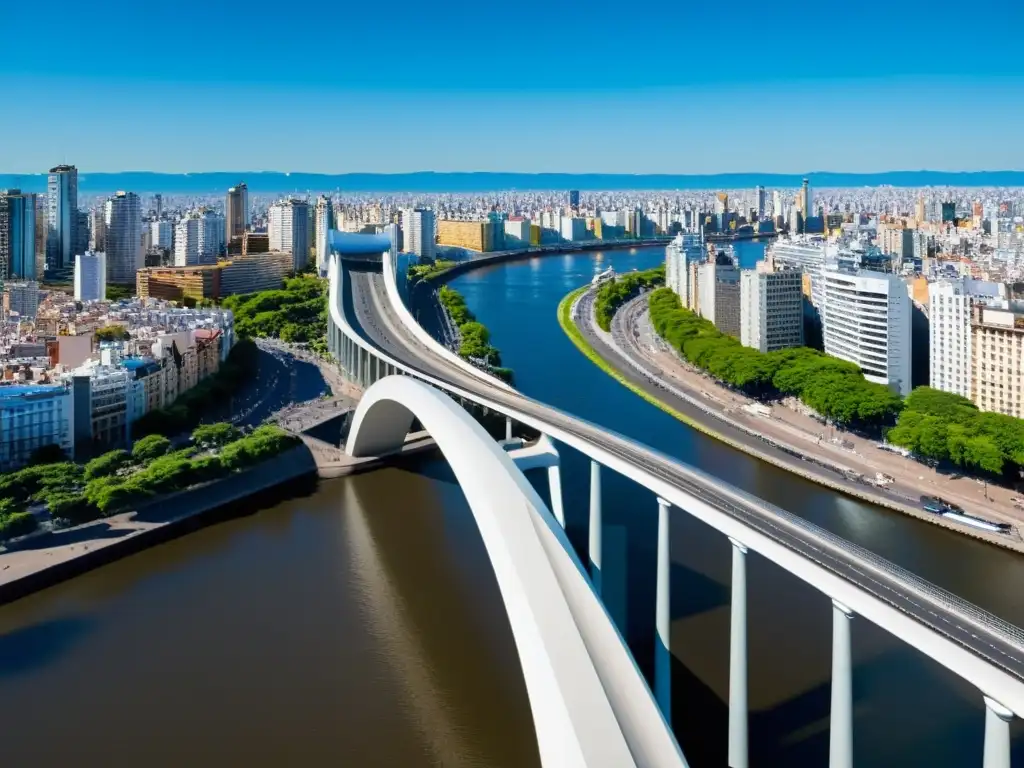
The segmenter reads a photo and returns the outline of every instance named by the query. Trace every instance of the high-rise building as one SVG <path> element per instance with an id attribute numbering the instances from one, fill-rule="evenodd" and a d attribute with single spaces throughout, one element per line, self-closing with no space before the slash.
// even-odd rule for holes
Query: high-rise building
<path id="1" fill-rule="evenodd" d="M 741 329 L 740 271 L 729 256 L 721 252 L 713 261 L 698 265 L 698 310 L 700 315 L 711 322 L 723 333 L 739 338 Z"/>
<path id="2" fill-rule="evenodd" d="M 430 209 L 406 209 L 402 211 L 402 229 L 404 241 L 404 251 L 415 254 L 423 260 L 433 260 L 435 256 L 435 248 L 436 238 L 434 213 Z"/>
<path id="3" fill-rule="evenodd" d="M 73 254 L 81 253 L 88 249 L 91 235 L 90 230 L 90 214 L 86 211 L 78 210 L 76 213 L 76 221 Z"/>
<path id="4" fill-rule="evenodd" d="M 105 202 L 106 252 L 107 282 L 118 284 L 135 284 L 135 272 L 144 266 L 144 255 L 142 247 L 142 224 L 140 199 L 135 193 L 119 191 Z"/>
<path id="5" fill-rule="evenodd" d="M 37 281 L 12 281 L 4 284 L 4 302 L 5 314 L 17 313 L 21 318 L 35 318 L 38 310 L 40 295 Z"/>
<path id="6" fill-rule="evenodd" d="M 228 189 L 226 201 L 225 215 L 226 223 L 226 241 L 230 242 L 232 237 L 241 236 L 250 226 L 250 213 L 247 187 L 245 183 L 240 183 Z"/>
<path id="7" fill-rule="evenodd" d="M 101 301 L 106 299 L 106 255 L 102 252 L 86 251 L 85 253 L 76 255 L 74 278 L 74 298 L 79 301 Z"/>
<path id="8" fill-rule="evenodd" d="M 885 384 L 901 395 L 909 394 L 911 386 L 911 301 L 906 283 L 896 276 L 879 272 L 863 271 L 853 274 L 832 269 L 824 271 L 824 307 L 822 315 L 825 354 L 858 364 L 868 381 Z"/>
<path id="9" fill-rule="evenodd" d="M 26 280 L 36 280 L 36 194 L 24 193 L 17 189 L 12 189 L 5 192 L 0 191 L 0 281 L 15 279 Z"/>
<path id="10" fill-rule="evenodd" d="M 150 222 L 151 236 L 153 247 L 167 250 L 169 251 L 173 249 L 173 237 L 174 229 L 171 222 L 164 220 Z"/>
<path id="11" fill-rule="evenodd" d="M 699 263 L 703 258 L 703 245 L 700 235 L 690 234 L 678 234 L 666 249 L 666 285 L 677 294 L 683 307 L 694 309 L 690 302 L 691 286 L 691 275 L 690 264 Z"/>
<path id="12" fill-rule="evenodd" d="M 980 410 L 1000 413 L 1020 419 L 1024 417 L 1024 392 L 1021 387 L 1024 376 L 1024 308 L 1017 303 L 1000 302 L 998 306 L 975 305 L 972 309 L 972 390 L 971 399 Z"/>
<path id="13" fill-rule="evenodd" d="M 941 202 L 941 219 L 942 223 L 954 223 L 956 220 L 956 202 Z"/>
<path id="14" fill-rule="evenodd" d="M 328 197 L 322 195 L 316 200 L 315 215 L 316 252 L 318 273 L 325 276 L 328 266 L 330 230 L 335 228 L 333 207 Z"/>
<path id="15" fill-rule="evenodd" d="M 766 210 L 766 192 L 764 186 L 758 185 L 755 189 L 755 203 L 757 219 L 760 221 L 765 218 Z"/>
<path id="16" fill-rule="evenodd" d="M 279 201 L 270 207 L 268 215 L 268 231 L 271 251 L 280 251 L 292 253 L 293 259 L 293 267 L 296 272 L 305 268 L 308 262 L 310 245 L 309 232 L 309 207 L 307 202 L 296 199 Z"/>
<path id="17" fill-rule="evenodd" d="M 157 220 L 161 220 L 163 211 L 162 204 L 163 202 L 161 194 L 157 193 L 154 197 L 155 207 L 155 216 Z"/>
<path id="18" fill-rule="evenodd" d="M 801 213 L 805 222 L 814 215 L 812 192 L 809 184 L 809 180 L 805 178 L 802 183 L 800 203 L 801 201 Z"/>
<path id="19" fill-rule="evenodd" d="M 568 202 L 571 209 L 575 211 L 579 209 L 580 205 L 580 194 L 579 190 L 570 190 L 568 193 Z"/>
<path id="20" fill-rule="evenodd" d="M 200 264 L 199 249 L 199 221 L 196 215 L 187 215 L 176 223 L 174 239 L 174 267 L 194 266 Z"/>
<path id="21" fill-rule="evenodd" d="M 803 309 L 802 274 L 796 270 L 787 270 L 774 272 L 759 269 L 742 271 L 740 280 L 741 324 L 740 340 L 743 345 L 767 352 L 803 345 Z"/>
<path id="22" fill-rule="evenodd" d="M 49 267 L 55 269 L 64 269 L 72 266 L 76 241 L 76 232 L 78 209 L 78 174 L 76 166 L 60 165 L 50 169 L 48 178 L 46 262 Z"/>
<path id="23" fill-rule="evenodd" d="M 101 208 L 94 208 L 90 213 L 90 221 L 89 244 L 88 249 L 94 251 L 105 251 L 106 241 L 105 209 Z"/>
<path id="24" fill-rule="evenodd" d="M 932 388 L 972 398 L 972 328 L 973 306 L 977 303 L 1006 297 L 1006 284 L 961 278 L 954 280 L 942 280 L 929 283 L 928 292 L 930 377 L 929 384 Z"/>
<path id="25" fill-rule="evenodd" d="M 204 210 L 198 214 L 198 246 L 200 263 L 215 263 L 219 257 L 225 253 L 225 218 L 211 210 Z"/>

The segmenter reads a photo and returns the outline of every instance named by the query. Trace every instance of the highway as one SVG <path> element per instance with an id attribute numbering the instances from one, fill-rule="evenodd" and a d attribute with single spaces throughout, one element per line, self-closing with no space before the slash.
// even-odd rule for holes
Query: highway
<path id="1" fill-rule="evenodd" d="M 1024 681 L 1024 631 L 919 578 L 909 572 L 794 515 L 729 486 L 714 478 L 634 441 L 515 392 L 491 385 L 454 365 L 413 336 L 390 306 L 383 275 L 346 271 L 342 300 L 350 321 L 368 342 L 413 370 L 547 423 L 638 467 L 817 564 L 966 649 L 1020 681 Z"/>

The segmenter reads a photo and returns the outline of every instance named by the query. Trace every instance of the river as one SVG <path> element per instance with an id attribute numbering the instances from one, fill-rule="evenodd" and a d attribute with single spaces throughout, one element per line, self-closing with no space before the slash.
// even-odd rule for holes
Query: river
<path id="1" fill-rule="evenodd" d="M 471 516 L 443 461 L 427 461 L 351 479 L 321 483 L 314 493 L 287 501 L 265 500 L 263 511 L 194 533 L 0 609 L 0 710 L 5 714 L 0 764 L 206 765 L 529 766 L 537 762 L 528 704 L 504 610 Z M 564 294 L 610 264 L 619 271 L 652 266 L 664 259 L 662 249 L 542 257 L 468 273 L 453 282 L 491 333 L 523 391 L 673 454 L 855 541 L 1022 625 L 1024 600 L 1015 588 L 1024 573 L 1021 557 L 824 490 L 704 437 L 644 402 L 590 364 L 560 331 L 554 310 Z M 748 559 L 749 652 L 752 766 L 818 766 L 827 764 L 831 616 L 828 600 L 752 553 Z M 855 752 L 859 766 L 958 766 L 980 764 L 983 727 L 980 695 L 903 643 L 863 621 L 853 619 Z M 725 764 L 729 606 L 729 544 L 678 509 L 672 517 L 672 626 L 674 725 L 692 766 Z M 655 503 L 649 493 L 605 472 L 606 540 L 626 543 L 626 634 L 642 668 L 649 673 L 653 646 Z M 562 448 L 569 536 L 585 547 L 588 474 L 584 457 Z"/>

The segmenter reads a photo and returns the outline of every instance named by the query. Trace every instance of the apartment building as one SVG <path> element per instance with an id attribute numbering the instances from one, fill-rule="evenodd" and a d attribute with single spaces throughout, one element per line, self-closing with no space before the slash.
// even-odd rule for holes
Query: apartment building
<path id="1" fill-rule="evenodd" d="M 698 265 L 698 295 L 697 310 L 701 316 L 711 321 L 722 333 L 740 338 L 741 328 L 740 271 L 728 256 L 720 253 L 715 261 Z"/>
<path id="2" fill-rule="evenodd" d="M 823 273 L 824 307 L 822 314 L 824 345 L 826 354 L 858 364 L 868 381 L 884 384 L 905 397 L 911 391 L 911 303 L 907 285 L 897 277 L 889 274 L 865 271 L 854 274 L 828 269 Z"/>
<path id="3" fill-rule="evenodd" d="M 930 387 L 973 399 L 973 335 L 972 325 L 974 304 L 1007 297 L 1005 284 L 963 278 L 927 283 L 930 345 Z"/>
<path id="4" fill-rule="evenodd" d="M 1021 388 L 1024 381 L 1024 306 L 1018 303 L 1001 302 L 996 306 L 975 305 L 972 309 L 972 366 L 971 399 L 980 410 L 1000 413 L 1017 418 L 1024 418 L 1024 393 Z"/>
<path id="5" fill-rule="evenodd" d="M 803 308 L 802 275 L 799 270 L 788 270 L 775 272 L 743 269 L 740 280 L 741 327 L 740 338 L 742 345 L 765 352 L 803 345 Z"/>
<path id="6" fill-rule="evenodd" d="M 73 418 L 73 402 L 69 388 L 63 385 L 14 385 L 0 385 L 0 472 L 6 472 L 22 468 L 37 449 L 56 443 L 70 457 L 74 452 Z"/>

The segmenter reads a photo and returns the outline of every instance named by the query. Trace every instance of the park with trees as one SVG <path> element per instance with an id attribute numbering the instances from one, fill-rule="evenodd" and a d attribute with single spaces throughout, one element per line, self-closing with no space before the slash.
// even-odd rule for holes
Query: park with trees
<path id="1" fill-rule="evenodd" d="M 611 326 L 612 318 L 619 307 L 636 297 L 644 290 L 648 290 L 654 286 L 664 284 L 665 278 L 665 266 L 661 265 L 652 269 L 641 272 L 630 272 L 607 281 L 598 289 L 594 306 L 597 323 L 602 330 L 609 331 Z"/>
<path id="2" fill-rule="evenodd" d="M 29 534 L 38 528 L 38 519 L 29 508 L 44 506 L 58 528 L 76 525 L 129 510 L 153 497 L 187 489 L 263 462 L 297 445 L 299 439 L 272 425 L 262 425 L 245 434 L 230 424 L 209 424 L 195 428 L 188 446 L 176 449 L 169 439 L 161 435 L 150 435 L 137 441 L 130 451 L 117 449 L 98 456 L 84 464 L 67 461 L 31 465 L 17 471 L 0 475 L 0 540 Z"/>
<path id="3" fill-rule="evenodd" d="M 228 296 L 221 303 L 221 307 L 232 310 L 234 314 L 236 331 L 241 338 L 277 338 L 286 342 L 307 344 L 311 351 L 321 356 L 326 356 L 327 308 L 328 281 L 313 275 L 301 274 L 286 280 L 282 288 L 247 294 Z"/>

